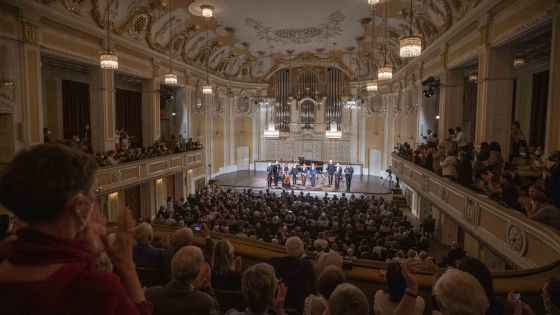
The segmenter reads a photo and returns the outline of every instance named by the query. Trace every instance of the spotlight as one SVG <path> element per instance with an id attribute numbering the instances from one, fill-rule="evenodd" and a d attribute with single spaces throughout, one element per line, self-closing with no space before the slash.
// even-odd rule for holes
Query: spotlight
<path id="1" fill-rule="evenodd" d="M 436 119 L 439 120 L 440 119 L 440 115 L 436 115 Z"/>
<path id="2" fill-rule="evenodd" d="M 425 80 L 420 83 L 423 85 L 427 85 L 434 82 L 435 80 L 436 79 L 432 76 L 429 77 L 425 79 Z"/>
<path id="3" fill-rule="evenodd" d="M 427 98 L 428 98 L 434 95 L 435 93 L 434 89 L 430 86 L 427 90 L 423 90 L 423 95 Z"/>

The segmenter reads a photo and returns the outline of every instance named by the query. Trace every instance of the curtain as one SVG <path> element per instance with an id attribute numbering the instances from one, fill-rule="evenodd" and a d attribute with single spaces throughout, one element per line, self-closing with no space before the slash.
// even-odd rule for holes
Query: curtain
<path id="1" fill-rule="evenodd" d="M 548 99 L 549 71 L 542 71 L 544 72 L 535 73 L 533 76 L 532 97 L 530 125 L 529 142 L 531 146 L 544 146 L 546 133 L 546 119 Z"/>
<path id="2" fill-rule="evenodd" d="M 64 139 L 71 139 L 75 134 L 80 138 L 84 138 L 85 134 L 85 125 L 90 123 L 90 104 L 89 85 L 90 84 L 66 80 L 62 80 L 62 96 L 63 118 L 63 129 Z"/>
<path id="3" fill-rule="evenodd" d="M 141 92 L 138 92 L 120 89 L 116 89 L 116 129 L 123 129 L 127 132 L 131 139 L 131 147 L 142 147 L 142 113 L 141 115 L 142 96 Z"/>

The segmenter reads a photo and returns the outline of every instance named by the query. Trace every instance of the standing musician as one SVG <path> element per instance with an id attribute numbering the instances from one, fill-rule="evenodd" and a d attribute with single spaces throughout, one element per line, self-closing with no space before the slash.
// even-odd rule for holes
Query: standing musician
<path id="1" fill-rule="evenodd" d="M 290 186 L 289 169 L 287 162 L 284 166 L 282 174 L 282 187 L 285 188 L 289 188 Z"/>
<path id="2" fill-rule="evenodd" d="M 326 171 L 327 169 L 328 179 L 328 185 L 331 186 L 333 186 L 332 185 L 334 174 L 336 170 L 335 166 L 332 161 L 333 160 L 329 160 L 329 164 L 327 166 Z"/>
<path id="3" fill-rule="evenodd" d="M 349 163 L 345 169 L 346 183 L 346 191 L 349 192 L 350 192 L 352 178 L 354 171 L 353 167 Z"/>
<path id="4" fill-rule="evenodd" d="M 311 170 L 310 169 L 309 173 L 311 184 L 311 185 L 314 189 L 316 185 L 317 175 L 317 171 L 314 163 L 312 163 Z"/>
<path id="5" fill-rule="evenodd" d="M 304 163 L 302 169 L 301 174 L 302 186 L 305 187 L 308 174 L 307 166 Z"/>
<path id="6" fill-rule="evenodd" d="M 279 171 L 280 173 L 281 169 L 280 165 L 277 160 L 274 165 L 272 167 L 272 172 L 274 183 L 275 186 L 278 187 L 279 175 Z"/>
<path id="7" fill-rule="evenodd" d="M 297 182 L 297 178 L 298 172 L 297 164 L 294 164 L 291 169 L 290 172 L 291 177 L 292 175 L 293 182 L 293 186 L 295 186 Z"/>
<path id="8" fill-rule="evenodd" d="M 335 174 L 336 174 L 335 184 L 335 188 L 338 189 L 340 186 L 340 181 L 342 180 L 342 176 L 343 170 L 339 163 L 337 163 L 336 166 L 336 170 Z"/>
<path id="9" fill-rule="evenodd" d="M 273 168 L 270 161 L 267 168 L 267 187 L 270 188 L 271 188 L 272 184 L 272 175 L 273 177 L 272 170 Z"/>

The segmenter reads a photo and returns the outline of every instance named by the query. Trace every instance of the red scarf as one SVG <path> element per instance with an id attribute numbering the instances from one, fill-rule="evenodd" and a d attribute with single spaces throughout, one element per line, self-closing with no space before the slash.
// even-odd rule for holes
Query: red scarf
<path id="1" fill-rule="evenodd" d="M 41 265 L 60 264 L 84 262 L 89 264 L 93 263 L 94 258 L 90 252 L 86 250 L 83 241 L 73 239 L 57 237 L 29 228 L 22 228 L 16 232 L 17 239 L 10 247 L 6 257 L 8 261 L 14 264 L 27 265 Z"/>

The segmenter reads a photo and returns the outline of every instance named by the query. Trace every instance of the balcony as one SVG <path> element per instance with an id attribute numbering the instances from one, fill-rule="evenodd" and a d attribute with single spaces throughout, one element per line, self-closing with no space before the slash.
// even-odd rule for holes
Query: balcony
<path id="1" fill-rule="evenodd" d="M 480 245 L 492 250 L 496 255 L 522 269 L 541 267 L 558 261 L 560 257 L 560 231 L 538 222 L 532 220 L 517 211 L 505 207 L 487 197 L 440 176 L 393 153 L 392 158 L 392 167 L 395 174 L 408 186 L 424 197 L 460 225 L 465 232 L 478 241 Z"/>
<path id="2" fill-rule="evenodd" d="M 141 183 L 168 175 L 197 168 L 205 165 L 205 149 L 190 151 L 162 156 L 149 159 L 146 159 L 109 166 L 100 167 L 97 172 L 96 176 L 98 187 L 98 194 L 102 195 L 116 191 L 128 187 L 137 185 Z"/>

